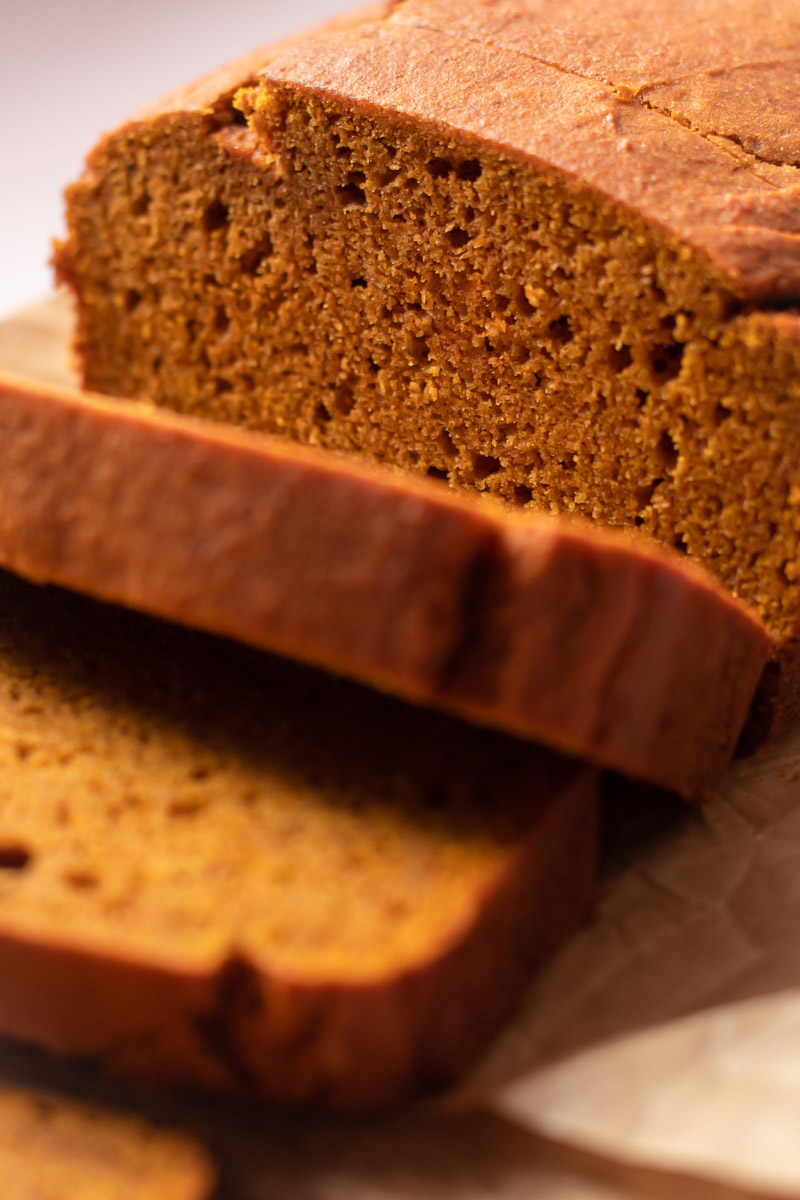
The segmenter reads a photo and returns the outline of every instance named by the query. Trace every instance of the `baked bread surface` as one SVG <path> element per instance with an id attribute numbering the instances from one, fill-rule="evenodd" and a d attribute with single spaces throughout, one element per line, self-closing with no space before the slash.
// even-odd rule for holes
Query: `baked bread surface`
<path id="1" fill-rule="evenodd" d="M 431 483 L 327 452 L 82 394 L 17 383 L 0 375 L 0 564 L 38 581 L 51 582 L 313 663 L 392 692 L 546 744 L 695 798 L 712 796 L 731 757 L 768 653 L 770 641 L 759 621 L 700 570 L 638 539 L 534 512 L 518 514 Z"/>
<path id="2" fill-rule="evenodd" d="M 761 696 L 763 725 L 776 728 L 796 716 L 798 690 L 800 381 L 797 105 L 793 76 L 799 17 L 792 5 L 713 0 L 669 6 L 617 0 L 601 12 L 588 2 L 453 5 L 419 0 L 272 52 L 256 79 L 253 58 L 223 79 L 172 97 L 101 142 L 69 198 L 70 241 L 59 253 L 60 272 L 79 296 L 79 343 L 87 385 L 369 456 L 497 494 L 510 504 L 581 513 L 606 524 L 634 526 L 704 562 L 734 593 L 757 607 L 777 641 L 775 667 Z"/>

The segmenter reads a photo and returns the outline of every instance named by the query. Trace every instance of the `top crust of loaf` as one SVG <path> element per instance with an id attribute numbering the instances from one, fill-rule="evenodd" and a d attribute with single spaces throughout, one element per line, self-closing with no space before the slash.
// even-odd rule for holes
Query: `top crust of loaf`
<path id="1" fill-rule="evenodd" d="M 655 0 L 614 0 L 600 10 L 577 0 L 561 6 L 538 0 L 512 5 L 488 0 L 453 11 L 447 0 L 408 0 L 381 23 L 318 38 L 277 57 L 260 73 L 264 83 L 341 96 L 351 104 L 450 128 L 467 137 L 559 170 L 661 226 L 674 238 L 705 254 L 737 294 L 758 298 L 797 295 L 800 288 L 800 107 L 796 93 L 792 46 L 800 46 L 800 17 L 786 4 L 768 21 L 756 0 L 663 6 Z"/>
<path id="2" fill-rule="evenodd" d="M 450 133 L 550 167 L 637 213 L 708 259 L 715 274 L 741 298 L 767 300 L 797 297 L 800 287 L 800 107 L 795 83 L 800 51 L 800 12 L 786 0 L 765 10 L 758 0 L 680 0 L 666 7 L 657 0 L 610 0 L 600 9 L 581 0 L 556 5 L 546 0 L 484 0 L 454 8 L 449 0 L 404 0 L 358 9 L 306 33 L 258 49 L 138 110 L 131 126 L 181 114 L 230 122 L 235 93 L 259 80 L 268 88 L 282 86 L 337 97 L 352 106 L 447 129 Z"/>
<path id="3" fill-rule="evenodd" d="M 766 14 L 756 0 L 683 2 L 666 7 L 654 0 L 613 0 L 601 10 L 576 0 L 564 5 L 532 0 L 514 6 L 489 0 L 454 10 L 447 0 L 406 0 L 385 19 L 342 32 L 322 33 L 275 57 L 260 73 L 265 88 L 287 87 L 343 99 L 350 106 L 446 128 L 463 137 L 555 169 L 636 212 L 709 259 L 712 267 L 738 295 L 749 298 L 787 298 L 800 292 L 800 103 L 797 99 L 792 49 L 800 44 L 800 15 L 788 3 Z"/>

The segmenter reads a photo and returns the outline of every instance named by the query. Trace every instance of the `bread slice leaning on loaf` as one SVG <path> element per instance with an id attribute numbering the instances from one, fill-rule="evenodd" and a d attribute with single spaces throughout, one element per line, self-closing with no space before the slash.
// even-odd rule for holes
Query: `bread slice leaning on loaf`
<path id="1" fill-rule="evenodd" d="M 78 297 L 80 354 L 87 386 L 363 454 L 497 494 L 513 505 L 582 513 L 604 523 L 639 527 L 706 564 L 733 592 L 757 608 L 776 639 L 776 656 L 759 700 L 762 731 L 788 723 L 798 714 L 800 462 L 800 120 L 793 58 L 800 35 L 800 16 L 794 4 L 761 5 L 757 0 L 611 0 L 607 3 L 487 0 L 464 6 L 449 0 L 404 0 L 344 30 L 314 34 L 242 63 L 145 111 L 101 141 L 69 196 L 69 238 L 58 254 L 59 271 Z"/>
<path id="2" fill-rule="evenodd" d="M 712 795 L 733 752 L 768 652 L 769 638 L 757 618 L 703 573 L 643 542 L 539 514 L 514 514 L 424 481 L 288 442 L 82 394 L 25 385 L 0 376 L 0 564 L 37 581 L 51 582 L 266 648 L 560 749 L 695 798 Z"/>
<path id="3" fill-rule="evenodd" d="M 0 1030 L 60 1053 L 89 1056 L 116 1074 L 266 1096 L 282 1102 L 369 1111 L 442 1087 L 462 1072 L 516 1003 L 534 967 L 587 913 L 593 890 L 596 836 L 595 771 L 520 741 L 475 729 L 258 652 L 0 574 Z"/>

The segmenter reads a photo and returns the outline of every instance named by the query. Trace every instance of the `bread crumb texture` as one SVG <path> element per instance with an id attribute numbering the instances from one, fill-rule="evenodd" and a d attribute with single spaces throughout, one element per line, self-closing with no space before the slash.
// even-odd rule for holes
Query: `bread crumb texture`
<path id="1" fill-rule="evenodd" d="M 593 772 L 506 737 L 478 732 L 262 654 L 1 576 L 0 586 L 0 1028 L 68 1052 L 95 1055 L 126 1074 L 258 1090 L 281 1098 L 363 1108 L 384 1104 L 420 1087 L 440 1086 L 462 1068 L 508 1011 L 535 962 L 585 913 L 593 883 Z"/>
<path id="2" fill-rule="evenodd" d="M 0 1157 L 4 1198 L 8 1200 L 203 1200 L 211 1194 L 213 1171 L 205 1153 L 191 1139 L 162 1130 L 137 1119 L 115 1115 L 48 1095 L 2 1088 L 0 1092 Z"/>

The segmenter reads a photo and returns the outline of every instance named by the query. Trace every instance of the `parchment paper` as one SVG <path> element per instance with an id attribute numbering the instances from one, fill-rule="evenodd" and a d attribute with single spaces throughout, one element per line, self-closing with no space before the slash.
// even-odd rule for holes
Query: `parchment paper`
<path id="1" fill-rule="evenodd" d="M 615 856 L 595 923 L 570 944 L 532 990 L 524 1016 L 507 1031 L 472 1083 L 485 1085 L 507 1073 L 517 1077 L 494 1098 L 497 1108 L 533 1128 L 606 1154 L 709 1175 L 763 1191 L 800 1195 L 800 733 L 794 732 L 765 757 L 735 763 L 717 799 L 706 807 L 675 813 L 666 802 L 627 820 L 611 853 Z M 671 1020 L 692 1011 L 697 1015 L 681 1021 Z"/>

